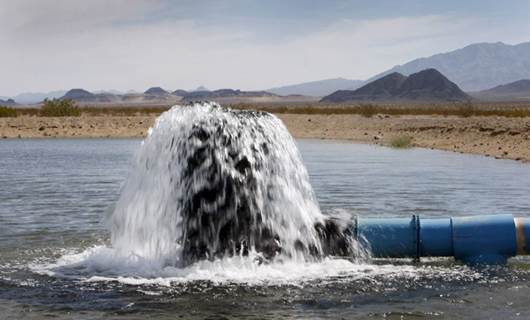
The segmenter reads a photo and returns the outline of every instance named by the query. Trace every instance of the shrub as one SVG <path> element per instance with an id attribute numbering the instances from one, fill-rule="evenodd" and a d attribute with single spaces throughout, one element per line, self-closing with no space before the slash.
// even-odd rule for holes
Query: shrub
<path id="1" fill-rule="evenodd" d="M 391 147 L 398 148 L 410 148 L 412 143 L 412 138 L 409 136 L 399 136 L 392 138 L 392 140 L 390 142 Z"/>
<path id="2" fill-rule="evenodd" d="M 9 107 L 4 106 L 0 106 L 0 117 L 15 117 L 17 116 L 17 112 L 16 109 Z"/>
<path id="3" fill-rule="evenodd" d="M 74 101 L 68 99 L 64 100 L 59 100 L 55 99 L 51 100 L 45 99 L 42 107 L 40 111 L 40 116 L 53 117 L 80 116 L 81 110 L 75 105 Z"/>

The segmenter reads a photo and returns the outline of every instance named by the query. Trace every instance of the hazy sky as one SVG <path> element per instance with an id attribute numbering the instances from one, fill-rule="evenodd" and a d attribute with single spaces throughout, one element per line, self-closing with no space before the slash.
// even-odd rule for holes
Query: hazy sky
<path id="1" fill-rule="evenodd" d="M 418 0 L 360 1 L 334 0 L 313 1 L 263 0 L 185 0 L 181 1 L 155 0 L 0 0 L 0 61 L 1 65 L 0 96 L 29 91 L 46 91 L 76 87 L 88 89 L 144 90 L 153 85 L 172 90 L 179 88 L 189 89 L 202 85 L 212 89 L 220 88 L 263 89 L 286 84 L 337 77 L 364 79 L 395 65 L 419 57 L 452 50 L 476 42 L 492 42 L 501 41 L 512 44 L 530 41 L 530 0 L 476 0 L 469 1 L 455 0 L 433 1 Z"/>

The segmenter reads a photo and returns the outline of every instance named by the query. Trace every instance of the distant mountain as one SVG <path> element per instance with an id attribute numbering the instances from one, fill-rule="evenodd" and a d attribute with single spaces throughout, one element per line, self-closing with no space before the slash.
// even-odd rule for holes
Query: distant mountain
<path id="1" fill-rule="evenodd" d="M 156 95 L 154 96 L 163 95 L 161 96 L 170 94 L 169 93 L 169 92 L 165 90 L 160 87 L 152 87 L 150 88 L 144 92 L 144 94 L 151 95 Z"/>
<path id="2" fill-rule="evenodd" d="M 246 97 L 244 98 L 253 97 L 273 97 L 277 95 L 264 91 L 245 91 L 230 89 L 219 89 L 221 90 L 209 91 L 198 91 L 188 92 L 182 96 L 184 100 L 203 100 L 221 98 L 239 98 Z"/>
<path id="3" fill-rule="evenodd" d="M 59 99 L 70 99 L 85 105 L 95 105 L 100 104 L 105 105 L 142 105 L 165 104 L 176 103 L 180 98 L 172 95 L 162 89 L 156 87 L 148 89 L 145 94 L 139 93 L 141 94 L 131 93 L 118 95 L 110 93 L 93 93 L 83 89 L 72 89 Z"/>
<path id="4" fill-rule="evenodd" d="M 96 95 L 92 93 L 83 89 L 75 88 L 77 89 L 72 89 L 65 93 L 61 98 L 62 99 L 80 100 L 83 99 L 89 99 L 95 96 Z"/>
<path id="5" fill-rule="evenodd" d="M 95 94 L 83 89 L 77 88 L 76 89 L 72 89 L 67 92 L 60 98 L 61 100 L 68 99 L 83 103 L 95 103 L 93 104 L 102 103 L 117 103 L 121 101 L 121 96 L 109 93 L 99 93 Z"/>
<path id="6" fill-rule="evenodd" d="M 132 92 L 115 94 L 113 90 L 100 90 L 93 92 L 80 88 L 75 88 L 64 92 L 61 96 L 54 97 L 60 99 L 72 99 L 80 105 L 90 106 L 99 105 L 129 106 L 152 105 L 170 105 L 178 103 L 181 101 L 204 100 L 214 100 L 223 103 L 232 104 L 230 103 L 275 102 L 301 102 L 316 101 L 312 98 L 303 96 L 295 96 L 281 97 L 271 93 L 263 91 L 245 91 L 230 89 L 223 89 L 211 91 L 206 90 L 196 91 L 177 90 L 169 92 L 159 87 L 151 87 L 143 93 Z"/>
<path id="7" fill-rule="evenodd" d="M 210 91 L 210 90 L 203 86 L 200 86 L 194 90 L 191 91 Z"/>
<path id="8" fill-rule="evenodd" d="M 15 100 L 9 98 L 6 100 L 0 99 L 0 106 L 14 106 L 19 104 L 15 102 Z"/>
<path id="9" fill-rule="evenodd" d="M 472 99 L 468 95 L 459 88 L 455 83 L 451 81 L 437 70 L 431 68 L 412 74 L 403 82 L 398 91 L 398 97 L 405 100 L 438 101 L 463 101 Z"/>
<path id="10" fill-rule="evenodd" d="M 184 96 L 188 93 L 186 90 L 178 89 L 172 92 L 173 96 L 174 95 L 183 97 Z"/>
<path id="11" fill-rule="evenodd" d="M 187 101 L 196 100 L 210 100 L 219 99 L 226 102 L 249 101 L 256 98 L 277 97 L 276 95 L 263 91 L 245 91 L 229 89 L 224 89 L 212 91 L 196 91 L 188 92 L 184 90 L 177 90 L 170 93 L 159 87 L 148 88 L 143 94 L 129 94 L 117 95 L 109 93 L 93 93 L 83 89 L 71 89 L 62 96 L 61 99 L 70 99 L 83 104 L 165 104 L 178 102 L 182 99 Z"/>
<path id="12" fill-rule="evenodd" d="M 470 45 L 460 49 L 445 53 L 437 54 L 430 57 L 416 59 L 405 64 L 396 66 L 367 80 L 372 81 L 390 73 L 397 72 L 407 75 L 429 68 L 435 68 L 452 80 L 461 88 L 466 91 L 477 91 L 482 90 L 521 79 L 530 78 L 530 41 L 516 45 L 510 45 L 500 42 L 496 43 L 479 43 Z"/>
<path id="13" fill-rule="evenodd" d="M 360 80 L 352 80 L 341 78 L 336 78 L 330 79 L 302 83 L 273 88 L 266 90 L 267 91 L 275 94 L 284 96 L 291 95 L 300 95 L 318 97 L 326 96 L 338 90 L 344 90 L 348 89 L 351 90 L 356 89 L 361 86 L 364 82 Z"/>
<path id="14" fill-rule="evenodd" d="M 490 89 L 477 92 L 469 93 L 473 96 L 480 99 L 489 100 L 516 100 L 530 100 L 530 79 L 524 79 L 502 85 L 500 85 Z"/>
<path id="15" fill-rule="evenodd" d="M 367 84 L 356 90 L 339 90 L 323 98 L 322 101 L 327 102 L 341 102 L 355 100 L 366 100 L 370 101 L 381 100 L 390 100 L 396 95 L 400 87 L 407 78 L 400 73 L 394 72 L 372 82 Z"/>
<path id="16" fill-rule="evenodd" d="M 464 101 L 471 98 L 459 88 L 456 84 L 452 82 L 437 70 L 431 68 L 412 74 L 408 77 L 396 72 L 389 74 L 367 84 L 356 90 L 339 90 L 325 97 L 320 101 L 327 102 L 338 103 L 352 101 L 455 101 Z"/>
<path id="17" fill-rule="evenodd" d="M 46 98 L 51 99 L 58 98 L 64 95 L 67 92 L 64 90 L 60 90 L 56 91 L 52 91 L 47 93 L 41 93 L 43 92 L 38 93 L 30 92 L 22 93 L 12 97 L 0 97 L 0 98 L 5 100 L 12 99 L 16 101 L 21 104 L 31 104 L 38 103 L 42 101 Z"/>

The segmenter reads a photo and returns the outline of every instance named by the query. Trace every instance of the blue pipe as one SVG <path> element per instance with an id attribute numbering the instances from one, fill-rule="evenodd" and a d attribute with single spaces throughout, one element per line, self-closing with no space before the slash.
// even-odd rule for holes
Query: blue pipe
<path id="1" fill-rule="evenodd" d="M 467 264 L 505 264 L 507 259 L 516 255 L 524 255 L 528 254 L 527 250 L 530 246 L 530 218 L 515 218 L 509 214 L 497 215 L 475 216 L 446 218 L 421 218 L 416 215 L 406 218 L 373 218 L 357 217 L 354 222 L 354 235 L 359 242 L 370 251 L 373 257 L 380 258 L 410 258 L 419 259 L 423 257 L 453 257 Z"/>

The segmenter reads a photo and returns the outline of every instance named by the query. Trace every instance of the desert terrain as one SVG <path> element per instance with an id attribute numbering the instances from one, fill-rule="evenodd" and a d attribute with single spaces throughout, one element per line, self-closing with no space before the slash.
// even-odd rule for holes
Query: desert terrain
<path id="1" fill-rule="evenodd" d="M 379 113 L 367 115 L 359 114 L 341 114 L 331 111 L 327 114 L 312 111 L 306 113 L 302 111 L 292 112 L 281 109 L 271 109 L 284 123 L 293 136 L 297 138 L 336 139 L 398 147 L 418 147 L 445 150 L 456 152 L 478 154 L 491 157 L 530 162 L 530 117 L 522 116 L 513 117 L 491 115 L 481 116 L 466 116 L 431 114 L 389 114 Z M 75 117 L 45 117 L 34 114 L 23 114 L 16 117 L 0 118 L 0 138 L 6 139 L 21 138 L 143 138 L 160 112 L 144 113 L 129 112 L 125 114 L 116 113 L 102 114 L 83 113 Z"/>

